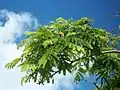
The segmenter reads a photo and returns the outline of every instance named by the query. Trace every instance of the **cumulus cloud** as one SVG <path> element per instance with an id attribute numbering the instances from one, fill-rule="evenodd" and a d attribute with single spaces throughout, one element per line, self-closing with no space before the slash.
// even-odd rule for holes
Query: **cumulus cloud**
<path id="1" fill-rule="evenodd" d="M 22 76 L 22 72 L 21 74 L 18 69 L 14 69 L 11 71 L 6 70 L 4 67 L 4 66 L 8 61 L 13 59 L 21 55 L 22 51 L 17 49 L 17 45 L 16 43 L 17 39 L 21 37 L 23 34 L 25 32 L 29 30 L 35 29 L 39 24 L 38 25 L 38 20 L 33 16 L 29 13 L 25 12 L 20 13 L 16 13 L 5 10 L 1 10 L 0 13 L 0 69 L 1 73 L 0 78 L 0 90 L 34 90 L 32 89 L 37 90 L 74 90 L 73 81 L 72 75 L 68 74 L 67 75 L 67 76 L 56 75 L 55 78 L 56 78 L 55 83 L 56 84 L 45 84 L 44 86 L 42 85 L 37 85 L 33 83 L 27 84 L 23 87 L 20 85 L 20 81 Z"/>

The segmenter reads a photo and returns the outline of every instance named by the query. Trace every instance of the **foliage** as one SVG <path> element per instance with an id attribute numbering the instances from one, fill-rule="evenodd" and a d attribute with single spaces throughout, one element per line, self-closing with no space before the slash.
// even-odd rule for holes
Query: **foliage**
<path id="1" fill-rule="evenodd" d="M 120 37 L 106 31 L 106 30 L 99 28 L 95 28 L 91 26 L 91 20 L 85 17 L 75 21 L 71 19 L 67 20 L 64 19 L 60 17 L 54 22 L 50 22 L 49 24 L 42 26 L 35 31 L 33 32 L 28 32 L 24 34 L 28 37 L 19 43 L 18 48 L 20 47 L 24 47 L 24 50 L 21 56 L 13 61 L 9 63 L 5 66 L 7 69 L 11 69 L 16 66 L 20 68 L 22 72 L 26 72 L 26 74 L 22 79 L 22 84 L 28 82 L 32 80 L 36 83 L 39 84 L 43 84 L 47 81 L 49 84 L 50 82 L 54 83 L 54 75 L 58 73 L 62 73 L 62 74 L 66 75 L 66 71 L 67 72 L 71 73 L 75 71 L 76 72 L 75 79 L 76 82 L 79 82 L 87 72 L 92 76 L 92 75 L 96 75 L 96 83 L 100 80 L 101 82 L 99 86 L 100 87 L 110 87 L 106 90 L 112 90 L 112 88 L 119 87 L 119 85 L 117 86 L 120 80 L 120 56 L 118 49 L 118 43 L 120 39 Z M 117 83 L 116 80 L 119 80 Z"/>

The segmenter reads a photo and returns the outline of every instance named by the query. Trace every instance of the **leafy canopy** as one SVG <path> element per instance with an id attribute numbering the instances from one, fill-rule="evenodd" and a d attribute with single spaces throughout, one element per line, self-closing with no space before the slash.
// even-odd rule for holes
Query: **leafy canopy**
<path id="1" fill-rule="evenodd" d="M 78 20 L 71 20 L 73 19 L 66 20 L 60 17 L 61 18 L 57 18 L 55 22 L 50 22 L 49 24 L 42 26 L 35 31 L 26 33 L 24 34 L 28 37 L 19 43 L 18 48 L 20 47 L 24 47 L 24 49 L 22 55 L 11 62 L 10 62 L 5 66 L 7 69 L 11 69 L 15 67 L 16 66 L 20 68 L 22 72 L 26 72 L 26 74 L 22 79 L 22 83 L 30 82 L 32 79 L 35 83 L 40 84 L 44 84 L 44 82 L 46 82 L 50 83 L 50 82 L 54 83 L 54 75 L 58 73 L 66 75 L 66 72 L 73 73 L 71 72 L 76 72 L 75 79 L 76 82 L 79 82 L 87 72 L 92 76 L 92 75 L 96 75 L 96 84 L 99 79 L 102 82 L 98 85 L 105 86 L 110 86 L 110 88 L 117 87 L 118 82 L 114 82 L 119 79 L 120 82 L 120 57 L 118 49 L 118 42 L 120 38 L 120 37 L 108 32 L 101 28 L 96 28 L 92 27 L 91 22 L 91 20 L 85 17 Z"/>

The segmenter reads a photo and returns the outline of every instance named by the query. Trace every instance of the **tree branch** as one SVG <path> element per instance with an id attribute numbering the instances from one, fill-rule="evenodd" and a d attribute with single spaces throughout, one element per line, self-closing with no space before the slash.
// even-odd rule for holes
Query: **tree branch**
<path id="1" fill-rule="evenodd" d="M 85 80 L 85 81 L 90 83 L 94 85 L 96 85 L 94 86 L 98 89 L 96 90 L 100 90 L 100 87 L 97 85 L 98 84 L 92 81 Z"/>
<path id="2" fill-rule="evenodd" d="M 96 83 L 92 83 L 94 86 L 95 84 L 95 87 L 99 90 L 100 90 L 100 89 Z"/>
<path id="3" fill-rule="evenodd" d="M 120 50 L 107 50 L 109 51 L 105 51 L 101 54 L 112 53 L 120 53 Z"/>
<path id="4" fill-rule="evenodd" d="M 75 62 L 80 60 L 80 58 L 73 61 L 69 61 L 72 62 L 70 64 L 74 63 Z"/>

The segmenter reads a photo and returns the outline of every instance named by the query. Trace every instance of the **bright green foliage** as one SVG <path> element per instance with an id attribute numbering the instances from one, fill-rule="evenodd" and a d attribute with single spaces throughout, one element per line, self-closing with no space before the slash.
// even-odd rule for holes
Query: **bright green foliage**
<path id="1" fill-rule="evenodd" d="M 25 47 L 23 53 L 20 57 L 9 63 L 6 66 L 7 69 L 10 69 L 16 66 L 20 67 L 22 72 L 26 72 L 26 76 L 22 78 L 22 83 L 30 82 L 30 80 L 32 80 L 36 83 L 40 84 L 44 84 L 44 82 L 53 82 L 54 84 L 54 78 L 53 76 L 57 73 L 63 73 L 65 76 L 67 72 L 71 73 L 75 71 L 76 72 L 75 81 L 78 82 L 82 79 L 86 72 L 89 72 L 89 75 L 96 75 L 96 82 L 97 84 L 97 80 L 101 79 L 101 86 L 110 86 L 110 88 L 118 87 L 117 86 L 118 82 L 115 83 L 116 79 L 120 81 L 120 56 L 117 51 L 114 50 L 118 49 L 118 42 L 120 38 L 110 33 L 109 33 L 103 29 L 99 28 L 95 28 L 90 25 L 91 20 L 85 17 L 75 21 L 71 19 L 67 20 L 62 19 L 64 18 L 59 18 L 54 22 L 50 22 L 48 25 L 42 26 L 35 31 L 33 32 L 28 32 L 24 34 L 29 38 L 24 39 L 18 46 L 18 48 L 23 46 Z M 107 89 L 110 90 L 112 89 Z"/>

